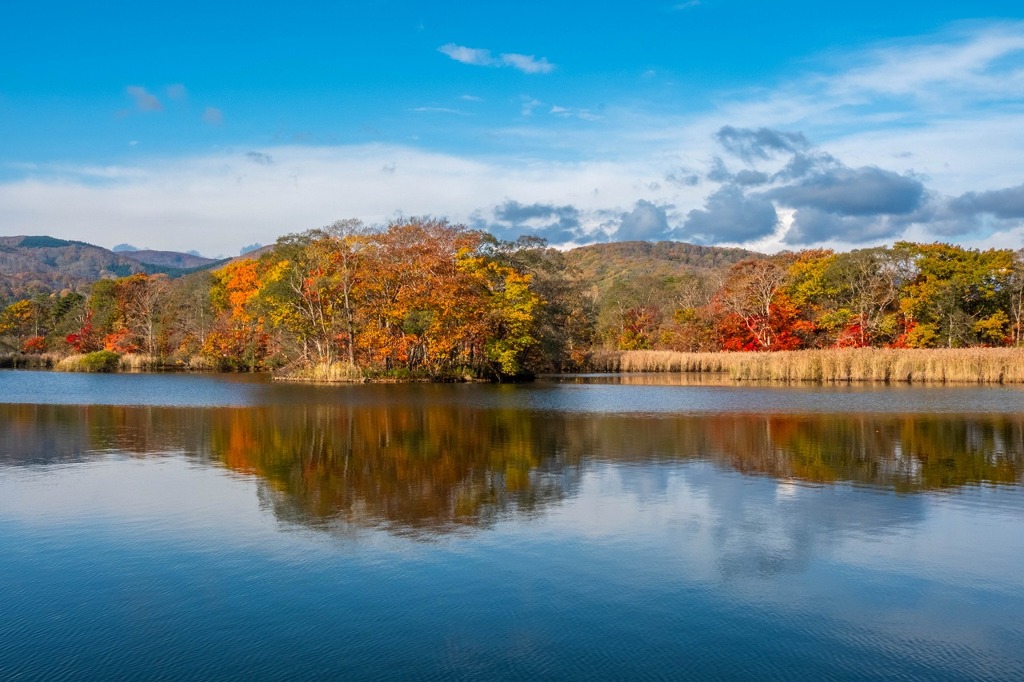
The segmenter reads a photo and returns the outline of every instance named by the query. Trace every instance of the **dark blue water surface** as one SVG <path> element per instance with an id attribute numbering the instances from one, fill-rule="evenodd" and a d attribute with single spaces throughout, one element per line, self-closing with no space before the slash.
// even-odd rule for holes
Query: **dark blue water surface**
<path id="1" fill-rule="evenodd" d="M 695 386 L 576 380 L 521 386 L 413 385 L 314 387 L 231 377 L 0 372 L 0 679 L 586 678 L 1023 679 L 1024 670 L 1024 391 L 998 388 L 811 388 Z"/>

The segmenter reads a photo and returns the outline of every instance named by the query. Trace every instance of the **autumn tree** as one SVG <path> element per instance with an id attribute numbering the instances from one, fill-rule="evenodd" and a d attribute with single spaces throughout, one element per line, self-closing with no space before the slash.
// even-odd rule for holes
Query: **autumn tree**
<path id="1" fill-rule="evenodd" d="M 1009 271 L 1005 273 L 1005 287 L 1009 317 L 1012 343 L 1015 347 L 1024 344 L 1024 248 L 1013 252 L 1011 264 Z"/>
<path id="2" fill-rule="evenodd" d="M 539 298 L 532 311 L 533 323 L 529 334 L 535 341 L 529 348 L 522 362 L 525 368 L 534 372 L 553 372 L 579 369 L 595 341 L 595 308 L 593 299 L 577 266 L 568 260 L 563 251 L 548 247 L 544 239 L 533 236 L 523 236 L 513 242 L 501 242 L 484 234 L 483 252 L 518 272 L 530 275 L 529 290 Z"/>
<path id="3" fill-rule="evenodd" d="M 32 304 L 28 299 L 9 304 L 0 314 L 0 339 L 10 338 L 7 344 L 10 348 L 20 350 L 23 344 L 32 332 L 35 315 Z"/>
<path id="4" fill-rule="evenodd" d="M 746 259 L 732 266 L 722 287 L 715 296 L 715 303 L 724 313 L 720 323 L 723 348 L 727 350 L 787 350 L 801 347 L 805 336 L 813 331 L 814 324 L 801 318 L 799 308 L 782 289 L 787 279 L 787 264 L 783 258 L 770 259 Z"/>
<path id="5" fill-rule="evenodd" d="M 348 364 L 355 365 L 357 291 L 367 230 L 356 220 L 337 221 L 326 227 L 280 238 L 275 251 L 267 258 L 274 261 L 267 278 L 266 301 L 270 304 L 268 310 L 275 324 L 283 325 L 299 340 L 303 356 L 325 364 L 335 363 L 340 347 L 347 357 Z"/>
<path id="6" fill-rule="evenodd" d="M 907 345 L 924 347 L 933 346 L 959 347 L 978 343 L 1001 344 L 1009 335 L 1010 320 L 1005 310 L 1008 287 L 1013 265 L 1013 252 L 1004 249 L 972 250 L 942 243 L 928 244 L 898 243 L 897 247 L 911 254 L 914 270 L 902 288 L 901 310 L 913 322 L 907 336 Z"/>
<path id="7" fill-rule="evenodd" d="M 111 350 L 141 350 L 153 357 L 164 354 L 158 343 L 158 336 L 160 332 L 160 320 L 169 288 L 167 275 L 153 275 L 138 274 L 115 281 L 117 306 L 115 334 L 119 335 L 121 347 Z"/>
<path id="8" fill-rule="evenodd" d="M 253 372 L 262 365 L 268 354 L 268 336 L 265 329 L 264 320 L 258 313 L 256 299 L 262 284 L 259 263 L 251 258 L 232 262 L 214 273 L 211 291 L 211 303 L 218 314 L 212 330 L 207 336 L 201 353 L 219 366 L 226 369 L 247 369 Z"/>

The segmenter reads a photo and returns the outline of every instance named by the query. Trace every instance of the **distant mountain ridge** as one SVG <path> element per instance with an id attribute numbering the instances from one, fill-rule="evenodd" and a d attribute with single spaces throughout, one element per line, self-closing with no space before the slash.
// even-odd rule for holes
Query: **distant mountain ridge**
<path id="1" fill-rule="evenodd" d="M 169 251 L 150 250 L 139 250 L 118 252 L 118 255 L 134 260 L 146 265 L 150 265 L 187 270 L 197 268 L 219 262 L 219 259 L 208 258 L 189 253 L 184 253 Z"/>
<path id="2" fill-rule="evenodd" d="M 60 239 L 43 235 L 0 236 L 0 300 L 12 300 L 27 297 L 37 293 L 56 292 L 82 288 L 99 279 L 111 277 L 122 277 L 137 273 L 155 274 L 162 273 L 175 277 L 201 270 L 215 267 L 223 261 L 172 252 L 151 251 L 115 252 L 86 242 Z"/>
<path id="3" fill-rule="evenodd" d="M 85 242 L 38 235 L 0 237 L 0 302 L 24 298 L 36 293 L 81 289 L 101 278 L 122 277 L 137 273 L 155 274 L 163 273 L 173 277 L 214 268 L 231 261 L 253 259 L 273 250 L 275 245 L 268 245 L 231 259 L 212 259 L 188 253 L 152 250 L 125 250 L 117 252 Z M 696 245 L 682 242 L 656 242 L 633 241 L 592 244 L 565 251 L 566 261 L 577 270 L 581 279 L 603 291 L 618 279 L 629 279 L 641 274 L 662 278 L 677 277 L 686 273 L 722 270 L 745 258 L 764 255 L 743 249 Z"/>

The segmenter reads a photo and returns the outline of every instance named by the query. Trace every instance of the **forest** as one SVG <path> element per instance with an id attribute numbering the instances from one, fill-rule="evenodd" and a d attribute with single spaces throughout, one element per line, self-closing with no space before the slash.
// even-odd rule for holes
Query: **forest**
<path id="1" fill-rule="evenodd" d="M 844 252 L 808 250 L 770 255 L 668 242 L 600 244 L 561 252 L 530 236 L 511 242 L 441 220 L 409 219 L 372 229 L 352 219 L 284 237 L 255 257 L 235 259 L 216 269 L 173 277 L 165 273 L 106 276 L 87 285 L 55 291 L 40 290 L 5 303 L 0 316 L 0 349 L 14 365 L 29 357 L 49 358 L 70 368 L 110 369 L 132 357 L 139 367 L 273 372 L 282 377 L 330 380 L 503 380 L 547 372 L 586 369 L 592 353 L 602 350 L 736 351 L 741 352 L 841 348 L 951 348 L 1024 345 L 1024 251 L 910 243 Z"/>

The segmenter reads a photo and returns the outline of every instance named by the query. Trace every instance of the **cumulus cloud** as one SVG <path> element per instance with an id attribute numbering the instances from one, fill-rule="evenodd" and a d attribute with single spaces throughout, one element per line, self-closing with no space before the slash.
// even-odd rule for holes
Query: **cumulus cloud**
<path id="1" fill-rule="evenodd" d="M 496 56 L 488 49 L 472 48 L 451 43 L 440 46 L 437 50 L 454 60 L 468 65 L 494 67 L 510 67 L 527 74 L 536 74 L 549 73 L 556 67 L 545 58 L 516 53 L 503 53 Z"/>
<path id="2" fill-rule="evenodd" d="M 775 174 L 774 179 L 786 181 L 802 178 L 815 171 L 825 172 L 829 169 L 835 169 L 842 168 L 842 164 L 832 156 L 819 150 L 808 153 L 803 152 L 795 153 L 782 169 Z"/>
<path id="3" fill-rule="evenodd" d="M 911 223 L 900 216 L 886 215 L 843 215 L 810 207 L 797 210 L 794 214 L 792 223 L 784 238 L 785 243 L 797 246 L 838 240 L 853 244 L 890 240 L 902 234 Z"/>
<path id="4" fill-rule="evenodd" d="M 740 243 L 760 239 L 773 234 L 778 226 L 778 218 L 775 207 L 769 199 L 762 195 L 746 195 L 741 188 L 735 185 L 725 185 L 708 197 L 704 208 L 690 210 L 678 236 L 705 243 Z"/>
<path id="5" fill-rule="evenodd" d="M 866 216 L 884 214 L 908 214 L 920 207 L 926 190 L 918 179 L 874 167 L 855 168 L 841 168 L 814 174 L 795 183 L 772 190 L 768 195 L 791 207 L 808 208 L 843 216 Z"/>
<path id="6" fill-rule="evenodd" d="M 948 232 L 963 229 L 965 222 L 950 219 L 952 210 L 928 191 L 919 177 L 912 174 L 902 174 L 875 166 L 850 167 L 832 155 L 814 146 L 802 132 L 785 132 L 766 127 L 750 128 L 723 126 L 713 136 L 716 143 L 732 156 L 739 158 L 749 166 L 733 173 L 720 156 L 712 156 L 705 178 L 721 187 L 709 197 L 704 208 L 690 210 L 680 233 L 700 241 L 741 243 L 781 237 L 784 244 L 799 245 L 835 241 L 852 244 L 898 237 L 914 224 L 934 221 L 937 230 Z M 779 210 L 790 219 L 786 230 L 779 231 Z"/>
<path id="7" fill-rule="evenodd" d="M 747 169 L 743 169 L 733 176 L 733 182 L 742 186 L 758 186 L 763 185 L 769 182 L 770 178 L 767 173 L 759 171 Z"/>
<path id="8" fill-rule="evenodd" d="M 778 153 L 796 153 L 809 147 L 809 143 L 803 134 L 784 132 L 763 127 L 758 129 L 738 128 L 726 125 L 720 129 L 715 136 L 718 143 L 727 151 L 745 160 L 761 159 L 766 160 L 773 157 Z"/>
<path id="9" fill-rule="evenodd" d="M 681 168 L 665 174 L 665 181 L 678 187 L 693 187 L 700 184 L 700 176 L 696 173 L 689 169 Z"/>
<path id="10" fill-rule="evenodd" d="M 644 240 L 665 239 L 669 230 L 666 207 L 657 205 L 647 200 L 638 200 L 632 210 L 622 215 L 620 224 L 614 236 L 616 241 Z"/>
<path id="11" fill-rule="evenodd" d="M 554 244 L 572 242 L 581 236 L 580 209 L 571 205 L 557 205 L 549 203 L 540 203 L 524 204 L 514 200 L 507 200 L 493 209 L 493 220 L 481 222 L 477 220 L 478 226 L 490 231 L 500 238 L 512 240 L 523 234 L 539 236 Z"/>
<path id="12" fill-rule="evenodd" d="M 141 86 L 127 86 L 125 90 L 127 94 L 131 97 L 137 110 L 146 112 L 161 111 L 164 107 L 158 98 Z"/>
<path id="13" fill-rule="evenodd" d="M 987 213 L 1001 219 L 1017 219 L 1024 218 L 1024 184 L 1016 187 L 980 192 L 969 192 L 962 195 L 953 201 L 951 206 L 954 211 L 960 214 L 973 215 Z"/>

